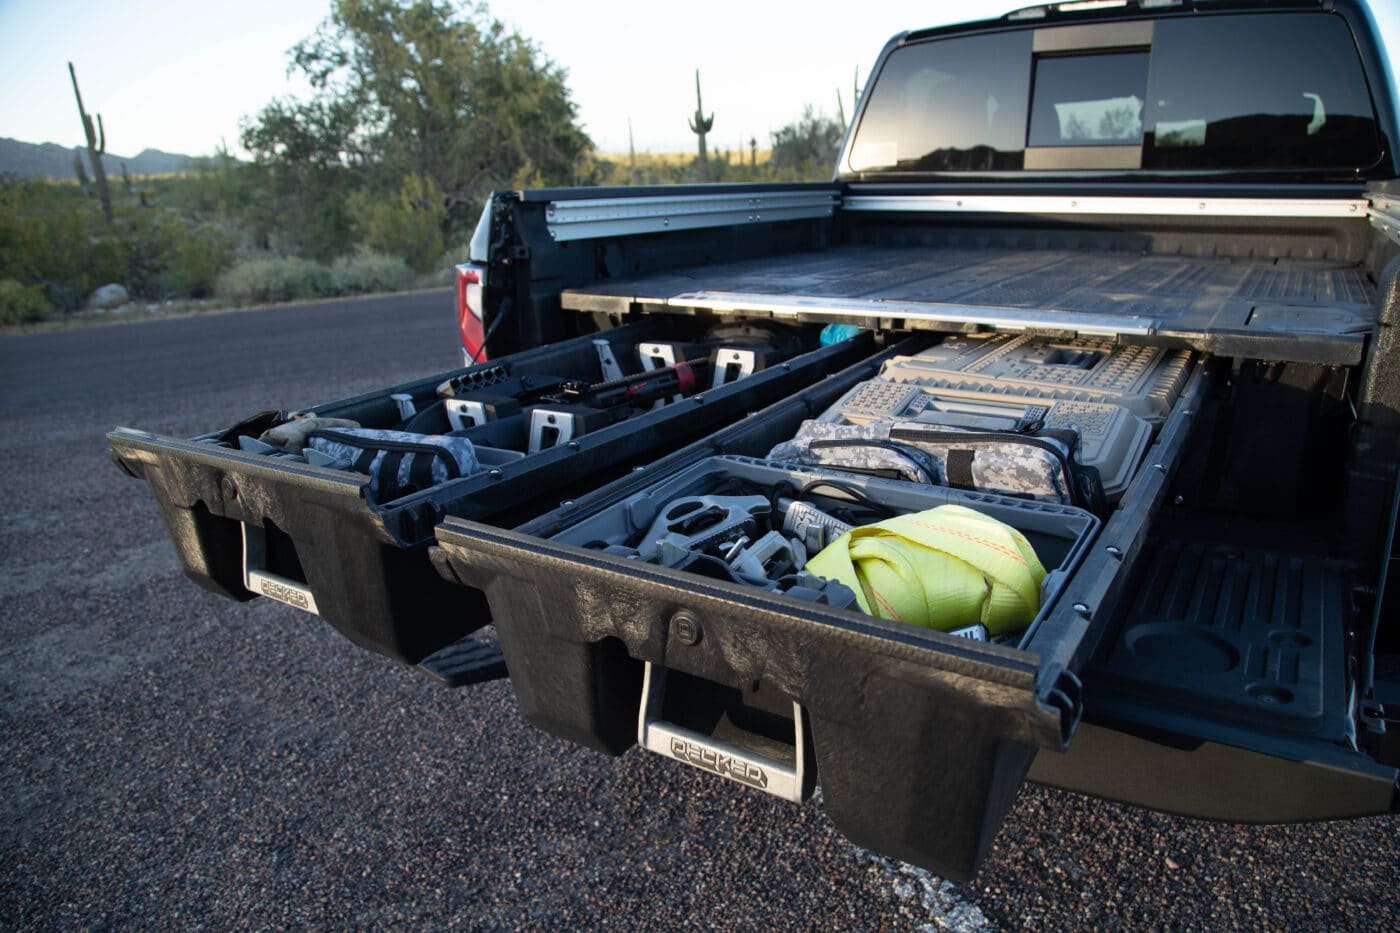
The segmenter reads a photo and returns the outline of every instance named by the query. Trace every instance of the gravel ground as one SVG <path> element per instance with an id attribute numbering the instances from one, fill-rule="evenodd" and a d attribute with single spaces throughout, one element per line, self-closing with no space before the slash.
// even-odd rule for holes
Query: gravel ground
<path id="1" fill-rule="evenodd" d="M 455 365 L 454 337 L 446 292 L 0 338 L 0 788 L 0 927 L 7 929 L 284 927 L 794 927 L 828 929 L 1209 928 L 1400 929 L 1400 822 L 1394 817 L 1302 826 L 1244 827 L 1179 820 L 1027 784 L 977 880 L 960 886 L 854 848 L 830 826 L 818 799 L 798 808 L 636 751 L 610 760 L 538 732 L 521 722 L 507 682 L 448 692 L 404 668 L 355 648 L 318 620 L 267 600 L 235 605 L 184 581 L 147 491 L 107 463 L 102 433 L 120 423 L 186 436 L 263 407 L 315 403 Z"/>

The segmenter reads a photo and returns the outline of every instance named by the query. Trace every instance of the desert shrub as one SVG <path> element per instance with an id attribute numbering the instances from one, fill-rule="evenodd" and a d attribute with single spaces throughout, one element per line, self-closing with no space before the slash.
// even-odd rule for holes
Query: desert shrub
<path id="1" fill-rule="evenodd" d="M 50 302 L 65 310 L 78 309 L 95 286 L 120 277 L 123 266 L 122 256 L 98 235 L 101 229 L 101 213 L 86 201 L 79 186 L 28 181 L 0 182 L 0 277 L 26 285 L 47 285 Z"/>
<path id="2" fill-rule="evenodd" d="M 0 279 L 0 325 L 11 325 L 38 321 L 48 316 L 54 310 L 40 286 L 27 286 L 13 279 Z"/>
<path id="3" fill-rule="evenodd" d="M 298 300 L 334 293 L 331 271 L 328 267 L 300 257 L 263 257 L 241 260 L 218 277 L 216 292 L 220 297 L 239 303 L 255 303 Z"/>
<path id="4" fill-rule="evenodd" d="M 0 183 L 0 277 L 31 285 L 42 285 L 51 304 L 62 310 L 77 310 L 96 287 L 109 283 L 122 283 L 132 295 L 148 299 L 207 296 L 213 292 L 218 275 L 228 262 L 234 239 L 217 220 L 200 220 L 154 203 L 138 203 L 135 197 L 118 198 L 113 223 L 106 223 L 94 199 L 85 197 L 80 186 L 38 181 Z"/>
<path id="5" fill-rule="evenodd" d="M 400 256 L 417 272 L 427 272 L 444 250 L 442 228 L 447 216 L 442 195 L 430 181 L 414 173 L 402 177 L 396 196 L 388 197 L 375 197 L 365 190 L 356 191 L 349 199 L 348 208 L 355 229 L 365 250 Z"/>
<path id="6" fill-rule="evenodd" d="M 110 232 L 104 238 L 112 243 L 122 260 L 123 272 L 109 280 L 123 283 L 133 296 L 148 299 L 161 299 L 169 289 L 167 274 L 178 241 L 189 234 L 188 227 L 177 219 L 162 212 L 139 207 L 120 209 Z"/>
<path id="7" fill-rule="evenodd" d="M 777 178 L 797 180 L 823 180 L 829 178 L 838 156 L 845 128 L 843 124 L 826 117 L 809 104 L 805 108 L 801 119 L 772 133 L 771 167 Z"/>
<path id="8" fill-rule="evenodd" d="M 233 245 L 233 237 L 221 229 L 209 224 L 188 227 L 188 233 L 174 243 L 167 279 L 170 289 L 177 294 L 198 298 L 209 297 L 215 293 L 220 275 L 228 266 Z"/>
<path id="9" fill-rule="evenodd" d="M 414 272 L 402 258 L 373 252 L 364 252 L 337 259 L 331 268 L 331 283 L 336 294 L 357 294 L 371 292 L 400 290 L 411 286 L 415 279 Z"/>
<path id="10" fill-rule="evenodd" d="M 110 241 L 121 260 L 123 274 L 105 281 L 120 281 L 135 295 L 150 299 L 181 297 L 203 298 L 213 294 L 220 273 L 227 267 L 233 239 L 214 223 L 201 223 L 159 207 L 123 208 L 105 240 Z"/>

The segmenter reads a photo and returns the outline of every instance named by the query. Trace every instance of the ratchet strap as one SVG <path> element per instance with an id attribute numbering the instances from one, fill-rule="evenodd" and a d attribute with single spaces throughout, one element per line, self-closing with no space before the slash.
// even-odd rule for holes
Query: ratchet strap
<path id="1" fill-rule="evenodd" d="M 1026 627 L 1039 611 L 1039 594 L 1046 572 L 1025 537 L 1011 526 L 964 506 L 946 505 L 856 528 L 832 542 L 805 565 L 807 572 L 843 582 L 855 592 L 859 606 L 869 614 L 943 631 L 981 622 L 993 636 Z"/>

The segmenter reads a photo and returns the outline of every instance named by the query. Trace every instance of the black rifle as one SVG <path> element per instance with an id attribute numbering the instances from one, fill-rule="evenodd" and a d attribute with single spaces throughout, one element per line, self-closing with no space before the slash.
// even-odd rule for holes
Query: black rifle
<path id="1" fill-rule="evenodd" d="M 567 382 L 556 392 L 547 395 L 530 411 L 529 450 L 535 452 L 552 447 L 578 436 L 620 421 L 669 397 L 693 393 L 706 387 L 712 364 L 707 358 L 678 363 L 672 366 L 611 381 L 593 384 L 577 381 Z"/>

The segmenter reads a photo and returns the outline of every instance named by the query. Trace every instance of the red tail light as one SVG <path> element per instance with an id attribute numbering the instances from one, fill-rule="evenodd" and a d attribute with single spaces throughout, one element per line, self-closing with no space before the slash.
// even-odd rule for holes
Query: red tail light
<path id="1" fill-rule="evenodd" d="M 483 289 L 485 277 L 485 266 L 474 263 L 457 265 L 457 312 L 465 363 L 469 365 L 483 361 L 487 358 L 485 347 L 485 330 L 483 304 Z"/>

